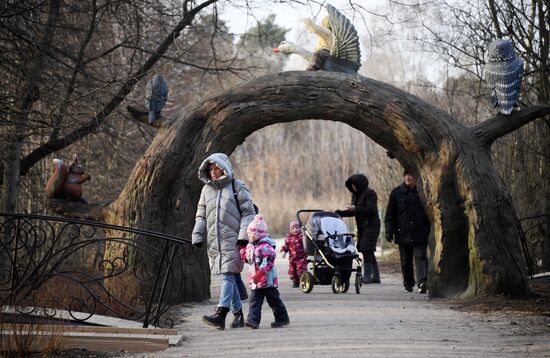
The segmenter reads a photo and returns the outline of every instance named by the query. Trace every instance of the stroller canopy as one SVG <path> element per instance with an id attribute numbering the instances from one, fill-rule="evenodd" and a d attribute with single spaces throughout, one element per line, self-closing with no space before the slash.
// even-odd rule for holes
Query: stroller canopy
<path id="1" fill-rule="evenodd" d="M 352 239 L 352 234 L 349 233 L 347 226 L 340 216 L 332 212 L 316 212 L 311 218 L 310 225 L 317 240 L 323 240 L 328 237 L 328 245 L 333 252 L 339 254 L 355 254 L 356 249 Z"/>

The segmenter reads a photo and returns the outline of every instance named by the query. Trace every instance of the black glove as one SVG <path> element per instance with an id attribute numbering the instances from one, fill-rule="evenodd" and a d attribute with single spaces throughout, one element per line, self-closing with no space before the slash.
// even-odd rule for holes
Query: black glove
<path id="1" fill-rule="evenodd" d="M 197 242 L 192 245 L 198 248 L 201 248 L 203 246 L 203 242 Z"/>
<path id="2" fill-rule="evenodd" d="M 237 241 L 236 245 L 240 247 L 247 246 L 248 242 L 247 240 L 237 240 Z"/>
<path id="3" fill-rule="evenodd" d="M 393 240 L 393 235 L 391 234 L 387 234 L 386 237 L 386 239 L 390 244 Z"/>

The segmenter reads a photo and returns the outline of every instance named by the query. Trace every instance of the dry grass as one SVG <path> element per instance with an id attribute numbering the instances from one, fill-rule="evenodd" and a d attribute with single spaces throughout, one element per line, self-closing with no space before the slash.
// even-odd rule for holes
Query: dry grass
<path id="1" fill-rule="evenodd" d="M 381 272 L 388 274 L 396 274 L 401 275 L 401 271 L 400 262 L 399 252 L 396 246 L 392 247 L 386 248 L 383 256 L 377 259 L 379 266 Z"/>
<path id="2" fill-rule="evenodd" d="M 73 280 L 59 276 L 52 278 L 41 286 L 38 290 L 34 292 L 34 299 L 29 299 L 17 302 L 17 305 L 24 307 L 31 306 L 46 307 L 61 310 L 70 310 L 74 312 L 91 312 L 111 316 L 117 315 L 130 316 L 137 310 L 144 308 L 142 307 L 129 308 L 123 304 L 130 304 L 133 298 L 138 297 L 141 286 L 139 282 L 130 271 L 123 274 L 104 280 L 103 283 L 107 289 L 119 302 L 109 297 L 99 285 L 89 284 L 87 289 L 80 285 L 75 284 Z M 91 296 L 91 292 L 98 300 L 97 302 Z M 99 304 L 99 301 L 103 302 L 106 305 Z"/>
<path id="3" fill-rule="evenodd" d="M 42 329 L 42 325 L 29 320 L 29 322 L 9 322 L 4 318 L 4 314 L 0 312 L 0 357 L 29 357 L 34 353 L 38 352 L 42 356 L 48 356 L 53 353 L 59 352 L 62 346 L 64 331 L 63 323 L 53 328 L 49 328 L 47 332 Z"/>
<path id="4" fill-rule="evenodd" d="M 277 192 L 273 192 L 266 196 L 267 200 L 262 197 L 254 198 L 259 208 L 260 212 L 265 218 L 271 235 L 275 237 L 281 237 L 288 233 L 290 221 L 296 220 L 296 211 L 303 209 L 317 209 L 331 211 L 338 209 L 342 209 L 346 203 L 350 200 L 349 195 L 345 192 L 340 196 L 336 195 L 319 197 L 315 197 L 306 192 L 297 202 L 295 195 L 291 193 Z M 353 231 L 355 225 L 354 220 L 345 219 L 349 229 Z M 307 215 L 303 213 L 302 220 L 308 220 Z"/>
<path id="5" fill-rule="evenodd" d="M 62 352 L 64 335 L 66 322 L 62 319 L 56 324 L 47 323 L 41 324 L 33 322 L 32 318 L 21 322 L 13 323 L 4 315 L 0 311 L 0 357 L 29 357 L 33 356 L 48 357 L 58 355 L 65 356 L 66 352 Z M 48 307 L 48 309 L 66 310 L 70 308 L 74 312 L 87 312 L 91 310 L 96 314 L 103 314 L 115 317 L 117 314 L 130 316 L 136 311 L 113 300 L 109 300 L 105 293 L 97 287 L 93 288 L 94 293 L 100 297 L 107 307 L 97 304 L 93 306 L 90 294 L 87 290 L 70 280 L 57 277 L 48 281 L 35 292 L 36 299 L 18 302 L 19 307 Z M 122 275 L 109 279 L 105 283 L 110 291 L 125 303 L 131 302 L 131 298 L 138 296 L 139 282 L 131 273 L 127 272 Z M 87 352 L 71 352 L 69 356 L 88 357 Z M 18 318 L 25 319 L 21 314 Z M 136 309 L 143 309 L 143 307 L 136 307 Z M 70 299 L 75 296 L 79 299 Z"/>
<path id="6" fill-rule="evenodd" d="M 544 281 L 532 281 L 530 285 L 533 293 L 532 297 L 522 299 L 514 298 L 502 295 L 487 297 L 481 297 L 472 299 L 456 300 L 451 301 L 452 308 L 461 311 L 486 313 L 501 312 L 519 312 L 536 315 L 542 315 L 550 318 L 550 280 Z"/>

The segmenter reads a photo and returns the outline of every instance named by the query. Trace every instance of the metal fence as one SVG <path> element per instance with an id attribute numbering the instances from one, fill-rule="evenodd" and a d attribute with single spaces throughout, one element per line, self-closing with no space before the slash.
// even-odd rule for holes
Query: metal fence
<path id="1" fill-rule="evenodd" d="M 48 216 L 21 214 L 0 214 L 0 306 L 14 310 L 17 315 L 33 315 L 39 309 L 48 316 L 53 317 L 60 311 L 68 312 L 72 320 L 85 322 L 97 314 L 143 322 L 143 327 L 154 326 L 174 326 L 167 313 L 183 294 L 181 281 L 185 267 L 183 252 L 191 246 L 189 240 L 154 232 L 83 220 Z"/>

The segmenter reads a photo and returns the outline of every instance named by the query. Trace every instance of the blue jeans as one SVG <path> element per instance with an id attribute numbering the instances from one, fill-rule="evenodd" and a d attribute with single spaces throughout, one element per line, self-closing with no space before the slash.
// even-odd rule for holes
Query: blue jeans
<path id="1" fill-rule="evenodd" d="M 236 312 L 242 309 L 242 306 L 238 289 L 236 283 L 236 273 L 221 273 L 221 290 L 220 295 L 219 302 L 218 306 L 222 307 L 231 308 L 232 312 Z"/>

